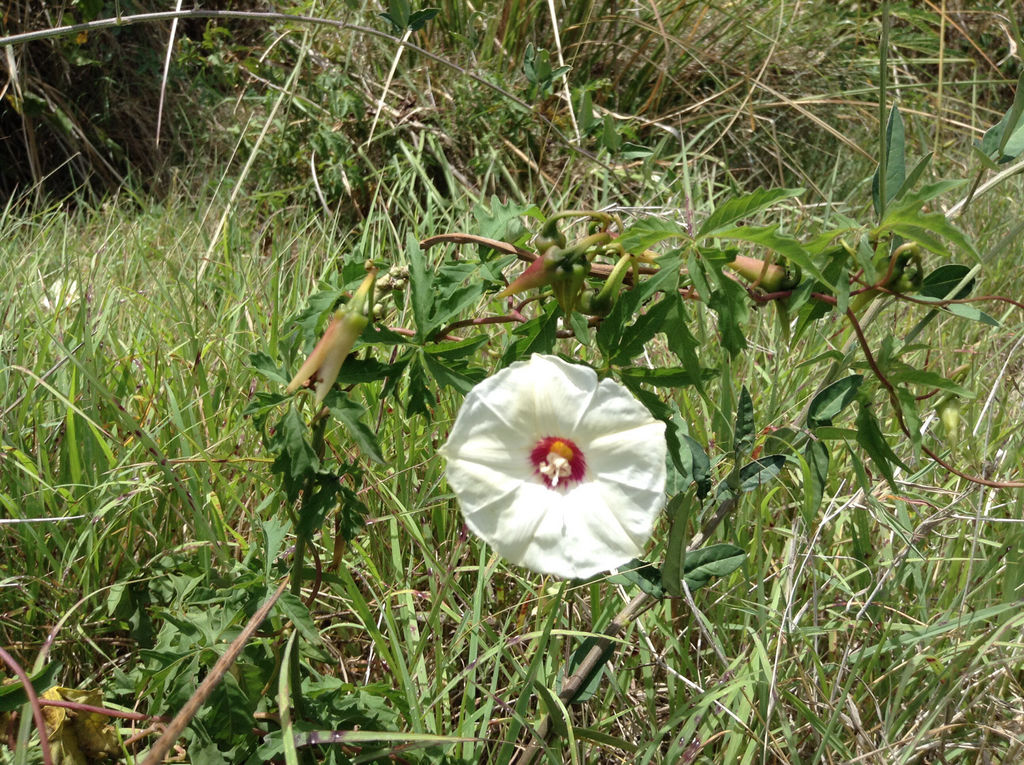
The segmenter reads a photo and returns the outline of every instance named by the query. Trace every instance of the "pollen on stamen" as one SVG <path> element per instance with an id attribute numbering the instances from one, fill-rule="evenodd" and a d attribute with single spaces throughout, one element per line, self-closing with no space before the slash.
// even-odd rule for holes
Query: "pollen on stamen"
<path id="1" fill-rule="evenodd" d="M 570 439 L 550 436 L 540 440 L 531 451 L 530 458 L 534 471 L 548 488 L 566 488 L 582 480 L 586 471 L 586 462 L 581 449 Z"/>

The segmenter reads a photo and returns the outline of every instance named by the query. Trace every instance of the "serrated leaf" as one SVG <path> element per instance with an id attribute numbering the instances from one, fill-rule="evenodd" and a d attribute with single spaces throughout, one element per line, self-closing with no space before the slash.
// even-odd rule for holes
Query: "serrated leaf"
<path id="1" fill-rule="evenodd" d="M 446 359 L 424 352 L 422 358 L 424 367 L 439 385 L 449 387 L 463 394 L 467 394 L 471 388 L 483 379 L 484 375 L 483 370 L 470 370 L 465 364 L 454 360 Z"/>
<path id="2" fill-rule="evenodd" d="M 418 355 L 411 358 L 408 365 L 407 384 L 407 390 L 405 398 L 405 412 L 407 417 L 411 417 L 417 414 L 421 414 L 429 418 L 431 414 L 431 393 L 427 386 L 426 374 Z"/>
<path id="3" fill-rule="evenodd" d="M 683 580 L 691 593 L 706 585 L 712 577 L 722 577 L 730 574 L 742 565 L 746 557 L 746 552 L 737 546 L 729 544 L 716 544 L 687 553 L 684 569 L 684 575 Z"/>
<path id="4" fill-rule="evenodd" d="M 306 439 L 308 430 L 295 407 L 289 407 L 279 423 L 274 438 L 274 444 L 279 452 L 273 468 L 276 472 L 283 472 L 291 481 L 299 481 L 318 468 L 319 462 L 314 451 Z"/>
<path id="5" fill-rule="evenodd" d="M 341 489 L 340 477 L 332 473 L 322 473 L 318 472 L 309 477 L 302 483 L 303 493 L 296 526 L 296 534 L 308 540 L 320 529 L 327 514 L 331 510 L 338 504 L 338 495 Z"/>
<path id="6" fill-rule="evenodd" d="M 291 380 L 267 353 L 258 352 L 250 355 L 250 366 L 257 372 L 269 380 L 286 386 Z"/>
<path id="7" fill-rule="evenodd" d="M 511 201 L 502 203 L 496 195 L 492 195 L 489 206 L 482 203 L 477 204 L 473 210 L 473 215 L 477 222 L 476 231 L 479 235 L 488 238 L 513 243 L 526 239 L 528 232 L 520 220 L 523 216 L 541 218 L 540 213 L 535 204 L 518 204 Z"/>
<path id="8" fill-rule="evenodd" d="M 730 279 L 724 279 L 721 283 L 721 289 L 714 291 L 706 300 L 707 306 L 718 314 L 718 327 L 723 347 L 733 358 L 746 349 L 747 343 L 743 330 L 749 315 L 749 300 L 744 287 Z"/>
<path id="9" fill-rule="evenodd" d="M 689 232 L 684 223 L 668 219 L 652 217 L 639 220 L 628 226 L 624 232 L 618 237 L 617 242 L 626 252 L 640 253 L 661 241 L 676 238 L 689 240 L 690 236 Z"/>
<path id="10" fill-rule="evenodd" d="M 282 593 L 274 607 L 292 623 L 310 645 L 315 646 L 322 644 L 321 636 L 311 616 L 308 608 L 301 598 L 287 591 Z"/>
<path id="11" fill-rule="evenodd" d="M 696 239 L 701 239 L 716 235 L 718 231 L 733 227 L 736 222 L 750 217 L 784 199 L 795 197 L 803 193 L 804 189 L 769 189 L 756 191 L 750 194 L 728 200 L 717 207 L 699 228 Z"/>
<path id="12" fill-rule="evenodd" d="M 614 364 L 626 364 L 633 358 L 644 352 L 646 344 L 657 334 L 665 330 L 667 319 L 674 309 L 673 302 L 662 299 L 647 308 L 623 333 L 621 341 L 614 347 L 610 360 Z"/>
<path id="13" fill-rule="evenodd" d="M 855 400 L 857 391 L 863 380 L 863 375 L 852 375 L 831 384 L 814 396 L 808 408 L 808 424 L 812 429 L 824 425 L 831 425 L 834 418 L 838 416 L 845 407 Z"/>
<path id="14" fill-rule="evenodd" d="M 345 361 L 338 375 L 337 384 L 344 386 L 360 383 L 372 382 L 401 376 L 408 359 L 403 359 L 393 364 L 386 364 L 372 358 L 360 359 L 349 356 Z"/>
<path id="15" fill-rule="evenodd" d="M 556 302 L 550 301 L 543 309 L 542 313 L 513 330 L 513 334 L 516 338 L 506 349 L 502 357 L 503 365 L 507 366 L 515 361 L 526 358 L 533 353 L 550 353 L 554 347 L 557 337 L 559 310 Z"/>
<path id="16" fill-rule="evenodd" d="M 324 402 L 333 417 L 343 425 L 355 444 L 363 454 L 378 464 L 384 464 L 385 460 L 382 454 L 375 433 L 360 419 L 366 412 L 365 407 L 349 399 L 347 395 L 342 392 L 335 390 L 327 394 Z"/>

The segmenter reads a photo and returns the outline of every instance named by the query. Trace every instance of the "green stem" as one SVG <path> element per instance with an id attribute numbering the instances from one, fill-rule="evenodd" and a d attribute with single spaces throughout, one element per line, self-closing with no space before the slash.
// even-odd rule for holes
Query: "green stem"
<path id="1" fill-rule="evenodd" d="M 302 677 L 299 650 L 292 650 L 288 657 L 293 707 L 298 718 L 305 717 L 304 701 L 302 691 Z M 301 599 L 305 552 L 308 541 L 303 534 L 297 532 L 290 581 L 290 593 L 296 597 Z M 328 418 L 322 412 L 315 416 L 312 425 L 312 447 L 318 459 L 322 459 L 325 449 L 324 436 Z M 312 496 L 314 488 L 314 474 L 309 474 L 303 492 L 303 505 Z M 300 508 L 299 519 L 303 517 L 305 508 Z"/>

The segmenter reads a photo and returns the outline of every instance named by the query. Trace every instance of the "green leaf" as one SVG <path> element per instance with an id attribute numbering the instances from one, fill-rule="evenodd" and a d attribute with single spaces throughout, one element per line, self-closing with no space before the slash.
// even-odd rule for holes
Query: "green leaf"
<path id="1" fill-rule="evenodd" d="M 972 271 L 969 267 L 958 264 L 946 264 L 939 267 L 924 277 L 919 291 L 921 296 L 939 299 L 961 299 L 969 295 L 975 284 L 975 279 L 971 279 L 959 289 L 955 295 L 951 294 Z"/>
<path id="2" fill-rule="evenodd" d="M 414 32 L 419 30 L 424 27 L 427 23 L 438 15 L 441 9 L 431 8 L 427 8 L 415 12 L 411 14 L 408 20 L 408 29 Z"/>
<path id="3" fill-rule="evenodd" d="M 272 382 L 287 385 L 291 380 L 284 371 L 274 361 L 268 354 L 261 352 L 250 354 L 250 366 L 257 372 Z"/>
<path id="4" fill-rule="evenodd" d="M 640 253 L 661 241 L 674 238 L 689 240 L 690 236 L 688 229 L 684 223 L 669 219 L 654 217 L 647 217 L 639 220 L 628 226 L 622 234 L 618 237 L 617 242 L 627 252 Z"/>
<path id="5" fill-rule="evenodd" d="M 786 455 L 774 454 L 761 457 L 743 466 L 739 472 L 738 488 L 740 493 L 745 493 L 756 489 L 766 484 L 780 474 L 787 461 Z"/>
<path id="6" fill-rule="evenodd" d="M 880 174 L 884 166 L 881 162 L 875 172 L 872 181 L 872 195 L 875 213 L 880 218 L 890 201 L 894 199 L 903 186 L 906 176 L 904 123 L 895 103 L 891 109 L 886 128 L 886 143 L 884 167 L 885 173 L 884 198 L 880 198 L 882 182 Z"/>
<path id="7" fill-rule="evenodd" d="M 831 425 L 834 418 L 838 416 L 844 408 L 856 398 L 856 394 L 863 380 L 863 375 L 852 375 L 831 384 L 816 394 L 809 405 L 807 418 L 809 427 L 814 428 L 824 425 Z"/>
<path id="8" fill-rule="evenodd" d="M 983 154 L 988 158 L 1002 164 L 1011 161 L 1024 152 L 1024 72 L 1018 79 L 1013 102 L 1008 110 L 997 124 L 988 130 L 977 144 Z"/>
<path id="9" fill-rule="evenodd" d="M 424 367 L 439 385 L 449 387 L 463 394 L 467 394 L 471 388 L 483 379 L 484 375 L 483 371 L 477 369 L 471 370 L 466 364 L 424 351 L 421 356 Z"/>
<path id="10" fill-rule="evenodd" d="M 688 370 L 698 390 L 703 390 L 702 382 L 705 372 L 710 371 L 714 374 L 714 370 L 704 370 L 701 366 L 697 352 L 699 343 L 690 330 L 688 324 L 688 315 L 682 298 L 677 292 L 671 296 L 667 295 L 664 300 L 672 302 L 673 309 L 666 318 L 666 326 L 671 327 L 671 331 L 665 332 L 665 337 L 668 348 L 678 359 L 684 368 Z"/>
<path id="11" fill-rule="evenodd" d="M 950 393 L 968 399 L 974 398 L 975 394 L 972 390 L 968 389 L 937 373 L 921 370 L 915 367 L 897 362 L 894 362 L 887 371 L 888 380 L 892 383 L 906 383 L 919 385 L 927 389 L 936 388 L 944 392 Z"/>
<path id="12" fill-rule="evenodd" d="M 795 197 L 803 193 L 804 189 L 769 189 L 756 191 L 750 194 L 728 200 L 717 207 L 699 228 L 696 240 L 714 236 L 719 232 L 731 228 L 739 221 L 750 217 L 784 199 Z"/>
<path id="13" fill-rule="evenodd" d="M 878 469 L 882 472 L 893 491 L 897 491 L 894 475 L 893 464 L 906 470 L 907 468 L 895 454 L 887 442 L 876 418 L 868 406 L 862 403 L 856 419 L 857 435 L 857 442 L 868 454 Z"/>
<path id="14" fill-rule="evenodd" d="M 747 387 L 742 386 L 737 404 L 736 419 L 734 424 L 733 441 L 733 453 L 738 456 L 749 454 L 753 445 L 756 429 L 753 403 Z"/>
<path id="15" fill-rule="evenodd" d="M 718 314 L 718 324 L 722 346 L 734 358 L 748 346 L 743 330 L 749 314 L 749 303 L 746 291 L 741 285 L 730 279 L 724 279 L 721 283 L 721 289 L 711 293 L 706 302 L 708 306 Z"/>
<path id="16" fill-rule="evenodd" d="M 518 338 L 506 348 L 502 358 L 503 366 L 507 366 L 515 361 L 526 358 L 533 353 L 550 353 L 553 349 L 557 339 L 558 319 L 560 314 L 557 303 L 550 300 L 543 308 L 542 312 L 525 323 L 518 326 L 512 334 Z"/>
<path id="17" fill-rule="evenodd" d="M 828 474 L 830 455 L 825 442 L 811 437 L 806 443 L 803 454 L 806 465 L 804 477 L 805 492 L 803 510 L 804 520 L 811 527 L 816 512 L 820 508 L 824 495 Z"/>
<path id="18" fill-rule="evenodd" d="M 960 229 L 955 226 L 940 212 L 925 212 L 922 208 L 929 201 L 940 194 L 962 185 L 963 181 L 943 181 L 924 187 L 919 191 L 891 204 L 878 228 L 875 232 L 876 236 L 887 231 L 899 234 L 909 240 L 916 241 L 924 247 L 938 254 L 951 256 L 952 252 L 942 240 L 948 240 L 980 261 L 980 255 L 973 243 Z"/>
<path id="19" fill-rule="evenodd" d="M 307 441 L 307 429 L 297 410 L 290 406 L 279 423 L 271 443 L 271 448 L 277 455 L 271 467 L 272 471 L 283 475 L 285 488 L 290 501 L 295 501 L 304 479 L 318 469 L 319 462 L 314 451 Z"/>
<path id="20" fill-rule="evenodd" d="M 303 483 L 303 493 L 296 530 L 296 534 L 308 540 L 320 529 L 327 514 L 331 510 L 338 504 L 337 498 L 342 486 L 340 476 L 326 472 L 318 472 Z"/>
<path id="21" fill-rule="evenodd" d="M 322 645 L 322 639 L 319 631 L 305 603 L 298 597 L 290 592 L 282 593 L 274 607 L 296 627 L 308 644 L 312 646 Z"/>
<path id="22" fill-rule="evenodd" d="M 593 697 L 599 686 L 608 660 L 613 656 L 616 646 L 615 642 L 605 640 L 597 636 L 589 636 L 583 640 L 570 656 L 566 669 L 566 676 L 572 675 L 590 653 L 592 649 L 603 644 L 602 653 L 599 660 L 594 664 L 591 672 L 587 675 L 576 693 L 567 701 L 568 705 L 584 703 Z"/>
<path id="23" fill-rule="evenodd" d="M 437 328 L 437 323 L 432 321 L 433 304 L 435 295 L 433 273 L 427 270 L 427 266 L 424 254 L 414 236 L 410 233 L 407 237 L 406 250 L 410 265 L 410 280 L 409 284 L 414 322 L 416 326 L 417 338 L 421 342 L 426 340 L 433 335 Z"/>
<path id="24" fill-rule="evenodd" d="M 968 304 L 959 304 L 955 303 L 945 307 L 943 310 L 958 316 L 983 323 L 993 327 L 1002 327 L 1001 323 L 986 313 Z"/>
<path id="25" fill-rule="evenodd" d="M 665 330 L 668 317 L 674 309 L 673 301 L 661 299 L 646 309 L 624 332 L 621 340 L 614 349 L 609 363 L 626 364 L 633 358 L 643 353 L 646 345 L 657 334 Z"/>
<path id="26" fill-rule="evenodd" d="M 730 574 L 742 565 L 746 557 L 746 552 L 737 546 L 729 544 L 716 544 L 687 553 L 684 568 L 684 575 L 683 580 L 691 593 L 706 585 L 712 577 L 722 577 Z"/>
<path id="27" fill-rule="evenodd" d="M 628 378 L 633 385 L 644 383 L 656 387 L 665 387 L 674 388 L 693 385 L 699 388 L 704 381 L 717 377 L 718 373 L 714 370 L 702 369 L 698 367 L 692 368 L 680 366 L 672 366 L 670 367 L 657 367 L 650 369 L 643 367 L 623 367 L 619 372 L 621 378 Z"/>
<path id="28" fill-rule="evenodd" d="M 349 356 L 342 366 L 337 379 L 337 383 L 342 386 L 370 382 L 399 377 L 402 373 L 407 362 L 406 358 L 391 364 L 386 364 L 372 358 L 360 359 Z"/>
<path id="29" fill-rule="evenodd" d="M 409 361 L 408 368 L 407 382 L 408 387 L 405 398 L 405 410 L 406 416 L 411 417 L 419 413 L 430 419 L 432 412 L 433 397 L 427 386 L 426 374 L 418 354 Z"/>
<path id="30" fill-rule="evenodd" d="M 473 215 L 476 221 L 476 231 L 480 236 L 504 242 L 515 243 L 525 240 L 530 235 L 520 219 L 524 216 L 540 218 L 540 213 L 535 204 L 517 204 L 511 201 L 502 203 L 496 195 L 492 195 L 489 206 L 479 202 L 473 209 Z"/>
<path id="31" fill-rule="evenodd" d="M 666 549 L 665 559 L 661 571 L 662 578 L 661 582 L 666 592 L 673 597 L 682 597 L 684 593 L 681 584 L 685 571 L 684 566 L 686 558 L 686 527 L 690 501 L 686 492 L 681 492 L 674 496 L 667 505 L 666 514 L 669 520 L 670 527 Z"/>
<path id="32" fill-rule="evenodd" d="M 333 389 L 325 398 L 325 403 L 333 417 L 343 424 L 353 441 L 362 453 L 378 464 L 384 464 L 385 460 L 381 452 L 375 433 L 360 419 L 366 412 L 365 407 L 349 399 L 345 393 Z"/>
<path id="33" fill-rule="evenodd" d="M 658 568 L 647 562 L 635 559 L 618 568 L 618 573 L 608 578 L 609 583 L 638 587 L 642 591 L 655 598 L 660 599 L 666 595 L 661 583 L 661 574 Z"/>
<path id="34" fill-rule="evenodd" d="M 897 200 L 902 198 L 910 189 L 914 187 L 927 168 L 933 156 L 933 152 L 929 152 L 923 157 L 918 162 L 912 170 L 907 176 L 892 198 Z"/>
<path id="35" fill-rule="evenodd" d="M 622 144 L 622 139 L 617 130 L 614 117 L 610 114 L 605 114 L 603 123 L 602 144 L 612 153 L 616 153 Z"/>
<path id="36" fill-rule="evenodd" d="M 710 459 L 700 443 L 687 434 L 680 434 L 680 443 L 688 448 L 691 460 L 690 469 L 690 475 L 696 486 L 698 498 L 703 499 L 710 493 L 712 484 Z"/>

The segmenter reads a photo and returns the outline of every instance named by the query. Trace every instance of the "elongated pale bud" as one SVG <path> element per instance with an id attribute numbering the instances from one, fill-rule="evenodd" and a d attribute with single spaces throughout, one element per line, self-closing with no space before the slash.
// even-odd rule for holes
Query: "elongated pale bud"
<path id="1" fill-rule="evenodd" d="M 781 289 L 791 289 L 799 283 L 801 275 L 799 268 L 794 266 L 791 270 L 779 265 L 770 264 L 758 259 L 741 255 L 737 255 L 734 260 L 726 264 L 731 269 L 767 292 L 774 292 Z"/>
<path id="2" fill-rule="evenodd" d="M 372 269 L 349 302 L 338 308 L 332 317 L 322 337 L 285 390 L 291 394 L 312 379 L 315 392 L 315 402 L 318 407 L 336 380 L 342 366 L 359 336 L 368 324 L 372 308 L 376 269 Z"/>

